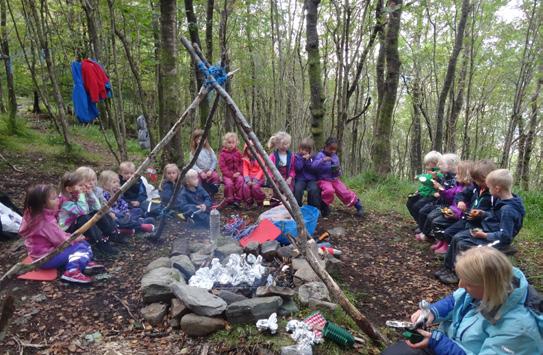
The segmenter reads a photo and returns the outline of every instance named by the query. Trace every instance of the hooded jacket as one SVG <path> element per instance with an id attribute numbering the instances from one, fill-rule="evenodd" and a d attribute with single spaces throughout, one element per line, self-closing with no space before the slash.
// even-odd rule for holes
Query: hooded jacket
<path id="1" fill-rule="evenodd" d="M 24 238 L 24 242 L 29 256 L 34 260 L 38 259 L 46 255 L 60 244 L 69 239 L 70 235 L 62 230 L 58 224 L 56 217 L 58 210 L 44 209 L 41 214 L 33 217 L 27 212 L 24 213 L 19 234 Z"/>
<path id="2" fill-rule="evenodd" d="M 239 173 L 240 175 L 243 173 L 242 168 L 242 157 L 240 151 L 236 148 L 232 150 L 226 150 L 225 148 L 221 148 L 219 155 L 219 165 L 221 172 L 223 176 L 228 178 L 232 178 L 234 173 Z"/>
<path id="3" fill-rule="evenodd" d="M 518 233 L 522 227 L 525 210 L 522 199 L 518 195 L 513 195 L 512 199 L 503 200 L 497 199 L 490 211 L 485 214 L 485 217 L 482 222 L 483 231 L 487 232 L 487 240 L 491 242 L 499 240 L 501 245 L 505 246 L 511 243 L 513 239 Z"/>
<path id="4" fill-rule="evenodd" d="M 312 181 L 317 180 L 312 164 L 313 164 L 315 158 L 316 157 L 312 155 L 309 159 L 304 159 L 301 153 L 295 153 L 295 168 L 296 180 L 307 181 Z"/>
<path id="5" fill-rule="evenodd" d="M 192 168 L 198 172 L 198 173 L 203 172 L 212 171 L 216 170 L 217 164 L 217 160 L 215 152 L 211 149 L 209 149 L 204 147 L 200 152 L 194 165 Z M 191 152 L 189 158 L 191 161 L 193 157 L 193 152 Z"/>
<path id="6" fill-rule="evenodd" d="M 136 181 L 128 190 L 124 192 L 123 197 L 127 202 L 137 201 L 141 204 L 147 200 L 147 193 L 146 188 L 141 177 L 139 177 Z M 120 174 L 119 178 L 121 186 L 126 182 Z"/>
<path id="7" fill-rule="evenodd" d="M 198 210 L 197 205 L 204 204 L 206 205 L 206 209 L 205 213 L 209 214 L 212 202 L 210 197 L 206 190 L 200 185 L 194 189 L 187 188 L 185 185 L 179 194 L 180 198 L 179 200 L 180 204 L 180 211 L 187 217 L 193 213 Z"/>
<path id="8" fill-rule="evenodd" d="M 338 178 L 341 174 L 339 158 L 336 153 L 330 156 L 331 160 L 325 162 L 324 158 L 328 156 L 322 149 L 315 157 L 313 161 L 312 166 L 314 172 L 319 180 L 330 180 Z"/>
<path id="9" fill-rule="evenodd" d="M 175 188 L 175 183 L 168 181 L 165 180 L 162 184 L 160 194 L 161 205 L 166 206 L 169 202 L 174 192 Z M 176 197 L 176 199 L 173 204 L 172 207 L 176 210 L 181 211 L 182 202 L 181 200 L 181 196 L 182 190 L 180 190 Z"/>
<path id="10" fill-rule="evenodd" d="M 437 355 L 491 355 L 500 354 L 533 355 L 543 353 L 543 315 L 537 310 L 527 307 L 530 287 L 523 273 L 518 268 L 513 268 L 513 274 L 515 279 L 514 288 L 505 302 L 498 310 L 499 319 L 493 323 L 478 310 L 478 301 L 474 300 L 463 288 L 457 289 L 454 293 L 431 305 L 431 310 L 435 317 L 434 321 L 441 324 L 439 330 L 433 331 L 430 339 L 429 346 Z"/>

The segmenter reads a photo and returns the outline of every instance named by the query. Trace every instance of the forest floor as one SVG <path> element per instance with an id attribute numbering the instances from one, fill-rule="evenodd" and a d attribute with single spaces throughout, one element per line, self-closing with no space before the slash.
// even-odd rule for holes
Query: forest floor
<path id="1" fill-rule="evenodd" d="M 230 327 L 207 339 L 190 339 L 180 331 L 172 329 L 166 320 L 162 325 L 153 327 L 141 321 L 139 310 L 143 305 L 139 287 L 144 267 L 157 257 L 169 255 L 171 244 L 176 238 L 192 238 L 191 231 L 186 229 L 183 222 L 176 221 L 168 224 L 163 236 L 166 241 L 158 246 L 136 237 L 115 260 L 103 261 L 108 271 L 108 278 L 99 280 L 91 287 L 78 287 L 58 281 L 52 282 L 10 281 L 5 291 L 14 295 L 16 302 L 16 310 L 7 333 L 0 345 L 4 353 L 31 353 L 174 354 L 203 353 L 258 354 L 275 353 L 282 345 L 293 344 L 286 336 L 268 336 L 259 334 L 253 325 Z M 367 216 L 362 220 L 355 217 L 353 211 L 339 206 L 335 207 L 329 217 L 320 219 L 316 234 L 334 227 L 343 227 L 346 232 L 344 236 L 332 240 L 333 245 L 343 251 L 343 264 L 339 273 L 333 275 L 352 302 L 373 322 L 392 338 L 398 335 L 383 326 L 387 319 L 406 319 L 416 308 L 420 299 L 435 300 L 452 291 L 453 287 L 442 285 L 431 275 L 439 266 L 439 261 L 431 253 L 426 244 L 417 243 L 413 237 L 413 222 L 366 190 L 363 194 L 368 210 Z M 115 167 L 115 162 L 93 127 L 75 129 L 75 139 L 82 148 L 75 158 L 66 156 L 52 144 L 52 149 L 37 142 L 48 142 L 47 138 L 39 137 L 44 122 L 32 121 L 30 135 L 16 141 L 0 140 L 0 152 L 24 173 L 16 172 L 0 161 L 0 190 L 6 193 L 21 207 L 25 188 L 34 183 L 57 183 L 62 173 L 79 165 L 88 164 L 98 170 Z M 16 241 L 0 243 L 0 274 L 23 257 L 24 251 Z M 541 261 L 530 259 L 535 247 L 538 254 L 542 247 L 541 240 L 529 240 L 519 242 L 519 255 L 528 257 L 531 272 L 541 275 L 542 270 Z M 315 354 L 376 353 L 376 349 L 368 345 L 348 352 L 327 342 L 314 348 Z M 341 310 L 326 316 L 354 331 L 357 327 Z M 223 217 L 236 212 L 254 220 L 262 210 L 226 210 Z M 302 309 L 294 318 L 303 318 L 310 311 Z M 379 196 L 384 191 L 373 191 Z"/>

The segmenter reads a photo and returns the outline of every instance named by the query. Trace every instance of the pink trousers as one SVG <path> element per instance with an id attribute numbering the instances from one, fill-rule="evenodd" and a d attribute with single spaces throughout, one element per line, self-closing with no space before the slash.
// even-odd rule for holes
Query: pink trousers
<path id="1" fill-rule="evenodd" d="M 223 176 L 224 190 L 224 196 L 225 200 L 229 203 L 242 201 L 243 197 L 243 193 L 244 179 L 241 175 L 235 178 L 231 178 Z"/>
<path id="2" fill-rule="evenodd" d="M 358 198 L 355 193 L 351 190 L 338 178 L 330 180 L 319 180 L 318 185 L 321 190 L 321 198 L 323 203 L 329 205 L 333 202 L 335 194 L 340 199 L 343 204 L 349 207 L 353 206 L 357 202 Z"/>
<path id="3" fill-rule="evenodd" d="M 250 185 L 247 183 L 244 184 L 243 191 L 243 201 L 251 205 L 254 200 L 257 204 L 261 204 L 264 201 L 265 197 L 265 195 L 261 188 L 264 181 L 260 180 L 256 183 L 254 183 Z"/>

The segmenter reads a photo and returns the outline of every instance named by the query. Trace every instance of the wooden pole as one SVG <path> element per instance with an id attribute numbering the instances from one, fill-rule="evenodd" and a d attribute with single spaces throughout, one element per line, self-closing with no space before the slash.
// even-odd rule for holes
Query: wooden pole
<path id="1" fill-rule="evenodd" d="M 123 193 L 129 189 L 143 173 L 155 158 L 156 156 L 173 137 L 177 130 L 189 115 L 194 112 L 202 100 L 207 96 L 208 90 L 206 87 L 202 87 L 194 100 L 157 145 L 153 149 L 147 157 L 136 170 L 133 176 L 121 186 L 120 190 L 115 193 L 112 197 L 91 219 L 78 229 L 63 243 L 58 246 L 48 254 L 30 264 L 26 265 L 19 262 L 10 268 L 0 279 L 0 289 L 2 289 L 5 283 L 14 276 L 22 274 L 40 267 L 42 265 L 63 251 L 67 247 L 77 238 L 84 233 L 91 227 L 105 214 L 109 211 L 111 207 Z"/>

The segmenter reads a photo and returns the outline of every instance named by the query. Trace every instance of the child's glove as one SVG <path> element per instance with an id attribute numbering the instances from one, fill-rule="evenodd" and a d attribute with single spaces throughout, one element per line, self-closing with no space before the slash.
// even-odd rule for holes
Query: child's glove
<path id="1" fill-rule="evenodd" d="M 245 176 L 244 179 L 245 183 L 249 183 L 251 180 L 249 176 Z"/>

